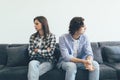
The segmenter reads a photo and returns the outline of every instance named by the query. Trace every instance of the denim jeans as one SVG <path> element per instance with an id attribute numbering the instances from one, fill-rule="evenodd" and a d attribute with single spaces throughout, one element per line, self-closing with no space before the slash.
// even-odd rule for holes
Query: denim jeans
<path id="1" fill-rule="evenodd" d="M 33 60 L 29 62 L 28 73 L 28 80 L 39 80 L 39 76 L 43 75 L 45 73 L 53 68 L 53 65 L 52 64 L 48 62 L 44 62 L 40 63 L 40 62 L 36 60 Z"/>
<path id="2" fill-rule="evenodd" d="M 58 63 L 58 67 L 60 68 L 61 67 L 64 71 L 65 69 L 66 73 L 65 80 L 75 80 L 75 78 L 77 71 L 77 67 L 79 67 L 81 69 L 85 69 L 84 65 L 81 63 L 65 62 L 64 61 L 60 63 Z M 95 61 L 92 62 L 92 63 L 95 69 L 94 71 L 89 71 L 89 80 L 99 80 L 99 64 Z"/>

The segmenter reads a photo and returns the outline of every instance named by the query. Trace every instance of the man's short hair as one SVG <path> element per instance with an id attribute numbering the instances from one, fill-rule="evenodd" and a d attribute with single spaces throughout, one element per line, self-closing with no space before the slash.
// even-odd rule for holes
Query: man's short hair
<path id="1" fill-rule="evenodd" d="M 84 18 L 80 17 L 76 17 L 72 18 L 72 20 L 70 22 L 69 28 L 69 32 L 71 35 L 75 35 L 74 34 L 80 27 L 84 27 Z"/>

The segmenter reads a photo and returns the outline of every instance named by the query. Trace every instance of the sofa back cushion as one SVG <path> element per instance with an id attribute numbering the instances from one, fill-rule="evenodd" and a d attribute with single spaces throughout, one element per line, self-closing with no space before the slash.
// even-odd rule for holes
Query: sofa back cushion
<path id="1" fill-rule="evenodd" d="M 57 61 L 56 64 L 58 62 L 61 54 L 60 52 L 59 45 L 57 42 L 56 47 L 54 53 L 54 55 Z"/>
<path id="2" fill-rule="evenodd" d="M 99 45 L 101 49 L 103 61 L 106 62 L 108 62 L 107 57 L 104 51 L 105 51 L 104 48 L 106 46 L 120 46 L 120 41 L 105 41 L 101 42 L 98 42 Z"/>
<path id="3" fill-rule="evenodd" d="M 7 53 L 8 57 L 7 62 L 7 66 L 13 67 L 18 66 L 26 66 L 27 65 L 29 61 L 28 50 L 27 51 L 28 46 L 26 45 L 11 45 L 7 47 Z"/>
<path id="4" fill-rule="evenodd" d="M 92 42 L 91 45 L 93 52 L 95 62 L 96 61 L 101 64 L 102 62 L 103 64 L 103 61 L 101 53 L 101 48 L 100 50 L 99 46 L 97 42 Z"/>
<path id="5" fill-rule="evenodd" d="M 7 44 L 0 44 L 0 65 L 6 65 L 7 61 L 7 54 L 6 50 Z"/>
<path id="6" fill-rule="evenodd" d="M 110 63 L 115 63 L 120 62 L 120 46 L 104 46 L 103 48 L 103 52 L 106 58 L 106 62 L 107 61 Z"/>

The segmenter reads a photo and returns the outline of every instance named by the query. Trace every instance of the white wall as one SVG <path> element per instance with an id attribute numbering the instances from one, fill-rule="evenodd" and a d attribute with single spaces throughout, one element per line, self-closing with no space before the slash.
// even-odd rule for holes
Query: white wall
<path id="1" fill-rule="evenodd" d="M 30 35 L 35 32 L 33 21 L 33 19 L 35 16 L 39 16 L 41 15 L 45 16 L 48 20 L 51 32 L 54 32 L 52 33 L 56 34 L 57 40 L 58 43 L 58 38 L 60 35 L 65 33 L 68 32 L 68 26 L 71 19 L 75 16 L 81 16 L 85 18 L 85 23 L 87 27 L 87 29 L 86 33 L 91 41 L 93 42 L 102 41 L 120 41 L 120 37 L 118 36 L 120 33 L 120 4 L 120 0 L 0 0 L 0 43 L 28 43 Z"/>

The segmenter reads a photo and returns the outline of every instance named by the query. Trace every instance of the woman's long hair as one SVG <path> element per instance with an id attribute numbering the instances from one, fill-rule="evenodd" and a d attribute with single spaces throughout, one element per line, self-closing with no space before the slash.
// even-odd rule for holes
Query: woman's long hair
<path id="1" fill-rule="evenodd" d="M 35 17 L 33 21 L 35 22 L 35 20 L 37 20 L 42 24 L 42 28 L 44 33 L 44 38 L 45 40 L 47 36 L 50 32 L 47 19 L 43 16 L 38 16 L 36 17 Z M 35 36 L 38 35 L 38 32 L 37 32 Z"/>

